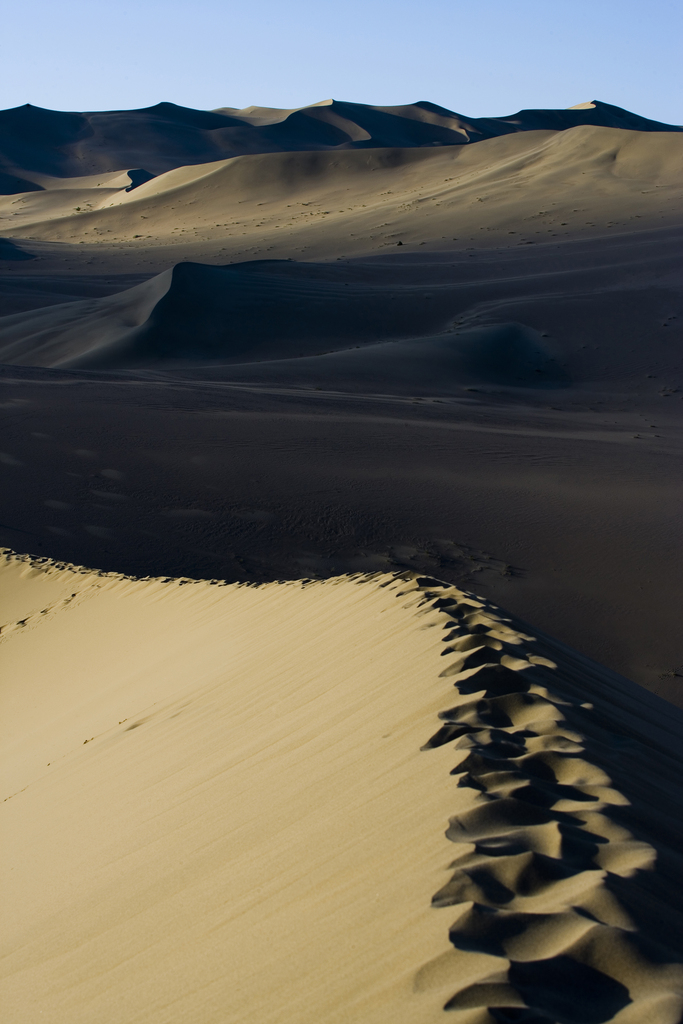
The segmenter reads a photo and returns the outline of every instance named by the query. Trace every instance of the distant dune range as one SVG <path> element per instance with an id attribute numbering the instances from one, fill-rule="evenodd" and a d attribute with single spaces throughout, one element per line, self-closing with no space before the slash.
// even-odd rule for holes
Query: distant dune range
<path id="1" fill-rule="evenodd" d="M 678 703 L 683 662 L 676 610 L 683 572 L 677 535 L 680 507 L 683 196 L 683 135 L 679 127 L 659 124 L 598 101 L 565 111 L 526 111 L 504 118 L 469 119 L 429 104 L 379 108 L 330 101 L 297 111 L 192 111 L 166 104 L 141 111 L 70 114 L 24 107 L 0 114 L 2 187 L 0 202 L 0 354 L 7 397 L 0 538 L 9 545 L 127 573 L 167 573 L 255 580 L 365 568 L 412 567 L 479 589 L 518 614 Z"/>
<path id="2" fill-rule="evenodd" d="M 468 118 L 426 101 L 398 107 L 381 107 L 329 100 L 294 110 L 255 107 L 201 111 L 166 103 L 138 110 L 83 113 L 52 111 L 28 104 L 0 112 L 0 164 L 2 188 L 15 193 L 25 192 L 27 182 L 35 188 L 44 185 L 34 174 L 73 177 L 139 166 L 156 175 L 184 164 L 199 164 L 246 154 L 347 148 L 408 147 L 459 145 L 530 130 L 562 130 L 582 125 L 649 131 L 682 131 L 681 127 L 662 124 L 598 101 L 567 110 L 527 110 L 502 118 Z"/>
<path id="3" fill-rule="evenodd" d="M 401 244 L 415 248 L 417 235 L 426 233 L 434 245 L 436 231 L 494 235 L 519 244 L 538 244 L 549 238 L 580 234 L 576 222 L 612 210 L 641 230 L 661 219 L 660 200 L 680 206 L 683 165 L 683 136 L 580 126 L 561 132 L 531 132 L 506 136 L 455 151 L 392 149 L 344 153 L 291 153 L 241 157 L 213 164 L 177 168 L 130 191 L 130 174 L 119 175 L 118 191 L 94 186 L 76 193 L 84 207 L 74 213 L 72 189 L 55 188 L 5 200 L 3 229 L 7 235 L 30 230 L 42 238 L 97 243 L 110 232 L 125 238 L 141 226 L 155 244 L 164 237 L 176 244 L 189 231 L 224 240 L 258 234 L 267 255 L 273 235 L 296 251 L 312 248 L 325 259 L 347 246 L 373 254 Z M 585 308 L 599 296 L 603 307 L 626 303 L 645 251 L 637 245 L 629 252 L 610 253 L 609 263 L 575 250 L 571 271 L 556 260 L 539 277 L 539 258 L 519 253 L 510 277 L 510 264 L 485 270 L 489 281 L 474 281 L 462 260 L 427 277 L 404 262 L 385 267 L 249 263 L 238 269 L 183 264 L 118 296 L 0 318 L 0 355 L 3 362 L 50 366 L 135 367 L 201 360 L 234 361 L 308 355 L 380 340 L 441 335 L 458 315 L 488 323 L 521 306 L 530 292 L 544 306 L 561 302 L 574 321 L 584 314 L 583 343 L 593 323 Z M 658 251 L 648 275 L 669 271 L 668 257 Z M 448 337 L 438 342 L 446 357 L 462 348 Z M 552 358 L 536 341 L 532 361 Z M 394 220 L 369 229 L 380 214 Z M 220 225 L 215 217 L 241 216 Z M 443 249 L 458 238 L 441 237 Z M 667 280 L 656 285 L 658 295 L 668 287 Z M 521 361 L 528 361 L 528 338 Z"/>

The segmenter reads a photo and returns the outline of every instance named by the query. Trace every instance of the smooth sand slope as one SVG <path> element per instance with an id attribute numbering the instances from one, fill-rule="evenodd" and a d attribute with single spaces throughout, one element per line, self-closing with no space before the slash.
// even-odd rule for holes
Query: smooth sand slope
<path id="1" fill-rule="evenodd" d="M 409 574 L 381 574 L 252 586 L 169 578 L 137 580 L 5 552 L 0 566 L 4 872 L 2 1018 L 11 1024 L 103 1022 L 336 1022 L 437 1021 L 446 1007 L 461 1024 L 524 1021 L 540 1024 L 677 1024 L 683 1004 L 681 955 L 680 736 L 683 716 L 636 686 L 544 637 L 535 638 L 493 606 L 453 587 Z"/>

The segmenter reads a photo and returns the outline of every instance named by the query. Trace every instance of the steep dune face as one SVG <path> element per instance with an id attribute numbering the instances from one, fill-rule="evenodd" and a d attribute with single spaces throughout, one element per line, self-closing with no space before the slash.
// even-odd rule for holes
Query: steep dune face
<path id="1" fill-rule="evenodd" d="M 138 580 L 5 553 L 0 561 L 3 691 L 5 930 L 11 942 L 0 975 L 4 1017 L 11 1024 L 147 1021 L 247 1022 L 432 1024 L 445 1008 L 464 1024 L 525 1020 L 540 1024 L 677 1024 L 683 1004 L 679 737 L 683 716 L 632 684 L 526 627 L 470 593 L 412 573 L 365 575 L 255 587 L 171 578 Z"/>
<path id="2" fill-rule="evenodd" d="M 156 174 L 184 164 L 194 164 L 250 153 L 346 148 L 408 147 L 458 145 L 526 130 L 564 130 L 581 124 L 644 131 L 682 131 L 680 127 L 661 124 L 601 102 L 568 110 L 528 110 L 503 118 L 471 119 L 426 102 L 398 107 L 378 107 L 332 100 L 295 110 L 285 111 L 232 110 L 198 111 L 164 102 L 141 110 L 88 113 L 71 113 L 42 109 L 29 104 L 0 112 L 0 170 L 8 174 L 1 186 L 14 192 L 23 191 L 20 180 L 12 180 L 16 169 L 60 176 L 106 172 L 139 165 Z"/>
<path id="3" fill-rule="evenodd" d="M 97 357 L 98 353 L 130 349 L 129 338 L 135 335 L 137 327 L 147 322 L 157 304 L 171 284 L 173 272 L 168 271 L 151 280 L 109 298 L 63 303 L 3 318 L 6 325 L 5 343 L 0 346 L 0 359 L 6 363 L 20 362 L 30 358 L 32 365 L 75 365 Z"/>

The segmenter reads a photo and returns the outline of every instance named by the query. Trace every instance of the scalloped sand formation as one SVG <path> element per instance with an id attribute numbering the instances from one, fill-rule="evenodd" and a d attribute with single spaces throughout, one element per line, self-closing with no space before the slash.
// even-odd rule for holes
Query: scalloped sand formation
<path id="1" fill-rule="evenodd" d="M 135 579 L 5 552 L 1 564 L 4 794 L 5 951 L 0 992 L 7 1024 L 162 1021 L 243 1022 L 432 1022 L 445 1010 L 460 1023 L 678 1024 L 683 1004 L 681 949 L 681 711 L 547 637 L 533 635 L 489 602 L 437 580 L 410 574 L 376 574 L 254 585 L 183 579 Z"/>

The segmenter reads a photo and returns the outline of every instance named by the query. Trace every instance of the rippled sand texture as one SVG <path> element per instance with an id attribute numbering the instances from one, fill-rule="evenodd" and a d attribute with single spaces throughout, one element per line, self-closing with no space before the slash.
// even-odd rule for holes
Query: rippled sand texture
<path id="1" fill-rule="evenodd" d="M 446 1009 L 462 1024 L 521 1021 L 537 1024 L 677 1024 L 683 1005 L 681 942 L 680 712 L 634 685 L 517 622 L 468 592 L 416 574 L 360 574 L 324 580 L 246 585 L 184 579 L 135 579 L 5 552 L 0 569 L 0 656 L 3 678 L 5 945 L 2 973 L 3 1018 L 12 1024 L 151 1022 L 432 1022 Z"/>

